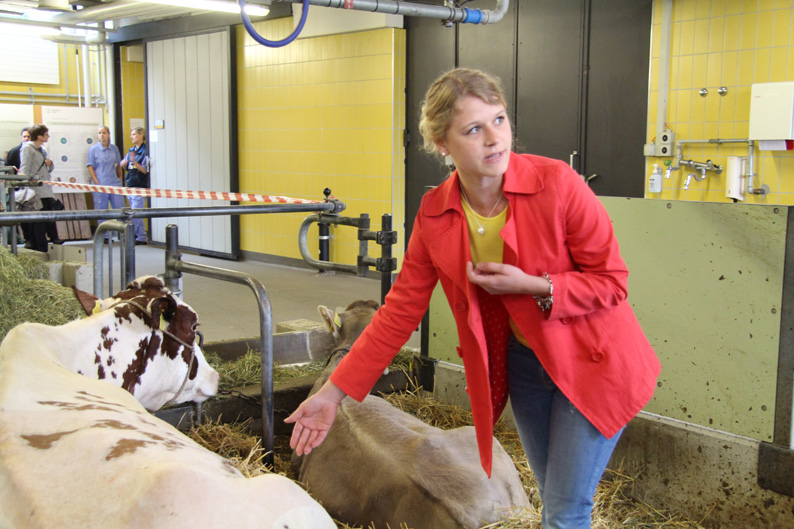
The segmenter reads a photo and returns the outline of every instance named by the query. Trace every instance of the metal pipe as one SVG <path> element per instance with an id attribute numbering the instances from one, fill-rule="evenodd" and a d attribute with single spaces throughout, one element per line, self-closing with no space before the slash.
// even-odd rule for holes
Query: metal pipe
<path id="1" fill-rule="evenodd" d="M 120 277 L 122 286 L 134 278 L 134 233 L 131 223 L 114 220 L 108 220 L 99 224 L 94 234 L 93 245 L 94 291 L 94 295 L 100 298 L 106 297 L 104 293 L 104 256 L 103 247 L 105 236 L 110 237 L 112 233 L 122 233 L 122 249 L 120 267 Z M 112 242 L 109 241 L 108 256 L 108 287 L 112 292 L 112 267 L 113 263 L 112 256 Z M 132 261 L 132 271 L 128 270 L 130 261 Z"/>
<path id="2" fill-rule="evenodd" d="M 690 140 L 678 140 L 676 143 L 676 167 L 670 167 L 670 170 L 679 170 L 682 157 L 682 144 L 721 144 L 744 143 L 748 144 L 747 166 L 748 188 L 747 193 L 758 195 L 764 195 L 769 193 L 769 187 L 765 184 L 756 190 L 753 186 L 754 177 L 758 175 L 754 171 L 754 151 L 755 141 L 748 139 L 721 139 Z"/>
<path id="3" fill-rule="evenodd" d="M 42 21 L 26 19 L 13 16 L 6 16 L 0 15 L 0 22 L 12 24 L 33 25 L 31 26 L 61 28 L 65 27 L 67 28 L 83 30 L 91 30 L 105 33 L 110 32 L 116 32 L 114 30 L 96 27 L 88 27 L 67 21 L 62 22 L 54 21 Z M 80 13 L 87 10 L 80 10 L 78 11 L 74 11 L 71 13 Z M 92 21 L 90 17 L 87 21 Z M 57 17 L 61 15 L 56 15 Z"/>
<path id="4" fill-rule="evenodd" d="M 90 94 L 92 90 L 92 83 L 89 68 L 89 59 L 88 46 L 84 44 L 81 46 L 82 66 L 84 96 L 83 99 L 84 102 L 83 107 L 89 107 L 90 98 Z"/>
<path id="5" fill-rule="evenodd" d="M 77 87 L 78 107 L 83 107 L 82 98 L 81 100 L 82 94 L 80 79 L 79 54 L 78 50 L 75 49 L 75 63 L 77 83 Z"/>
<path id="6" fill-rule="evenodd" d="M 67 103 L 70 103 L 69 80 L 68 55 L 67 47 L 65 44 L 61 44 L 63 51 L 63 60 L 65 76 L 65 86 L 64 84 L 66 90 L 65 99 Z"/>
<path id="7" fill-rule="evenodd" d="M 177 230 L 166 229 L 167 246 L 171 249 L 171 259 L 166 262 L 166 276 L 173 278 L 175 274 L 189 273 L 206 277 L 245 285 L 253 290 L 258 304 L 260 320 L 260 351 L 261 383 L 263 442 L 265 453 L 265 464 L 272 469 L 274 464 L 273 452 L 274 444 L 273 368 L 273 360 L 272 311 L 270 301 L 265 288 L 259 280 L 250 275 L 205 265 L 183 262 L 178 252 L 173 250 L 178 247 L 178 242 L 173 239 L 177 237 Z"/>
<path id="8" fill-rule="evenodd" d="M 344 204 L 337 202 L 307 204 L 267 204 L 224 206 L 212 206 L 134 209 L 128 208 L 105 210 L 40 211 L 32 212 L 21 212 L 0 214 L 0 226 L 10 225 L 21 222 L 41 222 L 108 219 L 113 220 L 123 220 L 137 218 L 156 218 L 186 216 L 202 216 L 294 212 L 336 211 L 340 207 L 344 210 Z"/>
<path id="9" fill-rule="evenodd" d="M 397 15 L 431 18 L 455 22 L 478 24 L 486 24 L 498 22 L 504 17 L 509 6 L 509 0 L 498 0 L 494 10 L 469 9 L 391 0 L 309 0 L 310 5 L 322 7 L 340 8 Z M 294 3 L 302 3 L 303 0 L 276 0 Z"/>
<path id="10" fill-rule="evenodd" d="M 672 8 L 673 0 L 662 0 L 662 8 L 660 30 L 660 55 L 658 68 L 657 97 L 656 134 L 656 142 L 660 141 L 665 130 L 665 123 L 667 114 L 669 83 L 670 59 L 670 53 L 672 26 Z M 654 78 L 649 70 L 649 80 Z M 649 94 L 652 93 L 649 86 Z M 652 68 L 652 60 L 651 63 L 649 68 Z"/>
<path id="11" fill-rule="evenodd" d="M 309 228 L 313 223 L 340 224 L 358 226 L 358 224 L 351 221 L 359 220 L 346 217 L 341 217 L 329 222 L 326 215 L 321 216 L 317 214 L 306 217 L 302 223 L 299 230 L 299 250 L 303 259 L 311 266 L 320 270 L 337 271 L 359 275 L 357 265 L 348 265 L 331 262 L 321 261 L 314 258 L 308 248 L 307 236 Z"/>
<path id="12" fill-rule="evenodd" d="M 385 304 L 385 298 L 390 290 L 392 283 L 392 271 L 390 265 L 381 271 L 381 304 Z M 382 239 L 378 241 L 382 248 L 381 255 L 382 262 L 384 265 L 393 261 L 392 245 L 394 241 L 385 241 Z M 389 214 L 382 214 L 381 233 L 392 233 L 392 216 Z"/>

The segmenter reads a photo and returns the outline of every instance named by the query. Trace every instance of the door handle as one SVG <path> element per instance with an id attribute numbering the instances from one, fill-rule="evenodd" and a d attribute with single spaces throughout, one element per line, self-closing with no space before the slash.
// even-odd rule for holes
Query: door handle
<path id="1" fill-rule="evenodd" d="M 578 156 L 578 152 L 579 151 L 575 150 L 570 154 L 569 159 L 569 165 L 572 169 L 576 170 L 576 168 L 574 165 L 574 158 Z"/>

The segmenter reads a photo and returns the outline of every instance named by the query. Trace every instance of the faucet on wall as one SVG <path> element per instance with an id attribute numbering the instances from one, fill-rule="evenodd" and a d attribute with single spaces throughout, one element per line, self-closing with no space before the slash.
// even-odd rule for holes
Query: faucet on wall
<path id="1" fill-rule="evenodd" d="M 679 160 L 679 165 L 687 165 L 695 169 L 696 173 L 690 173 L 687 177 L 684 184 L 683 189 L 687 190 L 693 177 L 697 182 L 704 180 L 706 176 L 706 171 L 714 171 L 716 175 L 721 173 L 723 169 L 722 166 L 716 165 L 710 160 L 708 160 L 704 163 L 691 160 Z"/>
<path id="2" fill-rule="evenodd" d="M 689 174 L 685 182 L 684 189 L 687 189 L 692 177 L 701 182 L 705 176 L 705 171 L 701 171 L 699 167 L 692 164 L 697 162 L 683 160 L 682 149 L 684 144 L 713 144 L 720 145 L 725 144 L 744 143 L 748 143 L 747 168 L 747 193 L 757 195 L 764 195 L 769 193 L 769 187 L 765 184 L 757 188 L 753 186 L 754 181 L 754 177 L 758 176 L 754 169 L 754 140 L 744 139 L 709 139 L 705 140 L 678 140 L 676 143 L 676 151 L 675 162 L 665 163 L 667 167 L 664 174 L 664 179 L 670 179 L 672 171 L 680 170 L 680 165 L 690 165 L 700 172 L 700 178 L 695 174 Z M 719 175 L 723 167 L 714 165 L 710 160 L 703 164 L 708 168 L 705 170 L 714 170 Z M 710 169 L 712 165 L 716 169 Z"/>

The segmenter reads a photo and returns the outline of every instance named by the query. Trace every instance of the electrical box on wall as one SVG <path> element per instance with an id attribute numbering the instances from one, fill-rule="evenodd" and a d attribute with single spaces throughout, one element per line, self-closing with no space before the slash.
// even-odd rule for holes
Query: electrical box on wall
<path id="1" fill-rule="evenodd" d="M 794 82 L 754 83 L 751 89 L 750 119 L 749 130 L 749 140 L 781 140 L 794 139 Z"/>
<path id="2" fill-rule="evenodd" d="M 675 144 L 675 136 L 672 130 L 667 129 L 654 141 L 644 146 L 644 156 L 649 157 L 668 157 L 673 156 L 673 152 Z"/>

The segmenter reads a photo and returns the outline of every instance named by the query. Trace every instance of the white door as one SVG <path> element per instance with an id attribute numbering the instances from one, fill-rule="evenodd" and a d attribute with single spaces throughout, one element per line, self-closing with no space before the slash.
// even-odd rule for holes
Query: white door
<path id="1" fill-rule="evenodd" d="M 230 33 L 225 30 L 211 33 L 146 42 L 147 115 L 147 138 L 151 159 L 151 188 L 156 189 L 206 191 L 231 191 L 230 146 Z M 240 246 L 232 239 L 238 232 L 236 220 L 229 216 L 156 218 L 151 220 L 152 240 L 165 242 L 165 227 L 169 224 L 178 224 L 180 245 L 210 254 L 234 254 Z M 152 198 L 151 207 L 173 207 L 229 205 L 228 201 Z"/>

